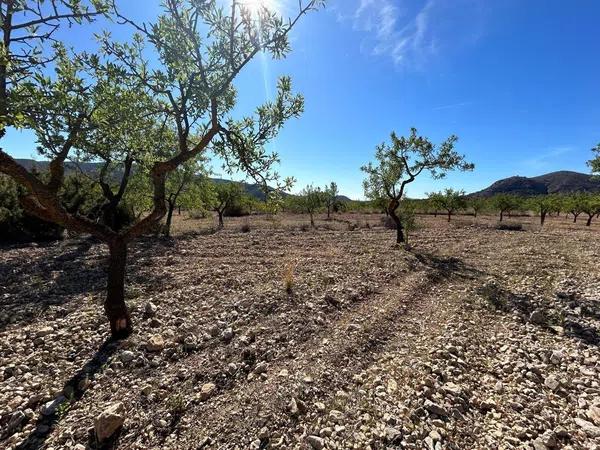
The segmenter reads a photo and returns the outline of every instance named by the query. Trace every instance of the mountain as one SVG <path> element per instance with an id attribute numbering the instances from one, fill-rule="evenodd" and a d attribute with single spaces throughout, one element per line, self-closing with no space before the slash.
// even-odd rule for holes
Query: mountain
<path id="1" fill-rule="evenodd" d="M 489 197 L 500 193 L 524 196 L 560 193 L 585 192 L 600 192 L 600 181 L 588 174 L 581 173 L 570 171 L 558 171 L 535 177 L 530 177 L 515 176 L 497 181 L 487 188 L 471 194 L 472 196 L 485 197 Z"/>
<path id="2" fill-rule="evenodd" d="M 101 163 L 86 162 L 77 164 L 70 162 L 65 162 L 65 173 L 69 174 L 79 170 L 89 175 L 96 174 L 100 171 Z M 251 196 L 259 200 L 265 200 L 265 193 L 259 184 L 253 183 L 239 182 L 243 189 Z M 31 171 L 34 167 L 40 171 L 44 171 L 48 169 L 49 161 L 39 161 L 31 159 L 16 159 L 16 161 L 28 170 Z M 216 183 L 229 183 L 234 182 L 231 180 L 216 178 L 211 178 L 212 181 Z M 347 197 L 339 194 L 338 200 L 342 202 L 352 201 Z M 275 189 L 269 186 L 267 188 L 270 192 Z M 284 197 L 292 194 L 283 193 Z"/>

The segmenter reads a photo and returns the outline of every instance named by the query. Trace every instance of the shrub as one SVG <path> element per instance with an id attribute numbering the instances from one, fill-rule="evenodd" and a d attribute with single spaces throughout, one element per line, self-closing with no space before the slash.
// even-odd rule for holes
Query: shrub
<path id="1" fill-rule="evenodd" d="M 511 231 L 524 231 L 523 224 L 519 223 L 508 223 L 500 222 L 494 227 L 498 230 Z"/>
<path id="2" fill-rule="evenodd" d="M 190 210 L 189 216 L 190 218 L 198 220 L 199 219 L 204 219 L 209 217 L 210 216 L 210 212 L 205 209 L 201 208 L 199 209 L 195 209 L 191 211 Z"/>

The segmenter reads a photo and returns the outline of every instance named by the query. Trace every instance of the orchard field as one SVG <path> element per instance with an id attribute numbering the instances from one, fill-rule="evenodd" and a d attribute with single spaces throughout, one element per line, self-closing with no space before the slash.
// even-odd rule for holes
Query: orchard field
<path id="1" fill-rule="evenodd" d="M 102 445 L 123 448 L 257 449 L 514 448 L 551 448 L 592 449 L 599 445 L 600 303 L 598 224 L 589 228 L 562 218 L 549 218 L 545 228 L 526 223 L 523 231 L 497 230 L 495 217 L 455 216 L 450 224 L 442 217 L 420 216 L 407 248 L 393 244 L 394 231 L 381 227 L 382 216 L 375 214 L 339 214 L 329 221 L 317 216 L 315 231 L 306 226 L 307 216 L 283 215 L 277 223 L 264 216 L 230 219 L 222 231 L 212 232 L 216 217 L 201 221 L 175 215 L 173 239 L 142 240 L 132 246 L 126 296 L 137 326 L 127 341 L 107 341 L 103 311 L 106 247 L 84 238 L 55 243 L 4 247 L 1 254 L 0 371 L 0 418 L 3 448 L 98 448 L 93 423 L 108 405 L 118 401 L 119 413 L 126 418 L 123 428 Z M 535 222 L 534 218 L 513 218 L 506 221 Z M 25 423 L 17 432 L 9 428 Z"/>

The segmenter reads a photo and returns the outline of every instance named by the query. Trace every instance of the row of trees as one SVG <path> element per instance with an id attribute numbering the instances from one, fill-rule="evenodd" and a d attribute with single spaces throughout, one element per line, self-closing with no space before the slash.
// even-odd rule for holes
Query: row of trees
<path id="1" fill-rule="evenodd" d="M 540 217 L 540 224 L 544 225 L 547 216 L 558 216 L 562 214 L 573 217 L 573 222 L 577 222 L 578 217 L 582 215 L 586 217 L 586 225 L 590 226 L 593 218 L 600 214 L 600 195 L 591 193 L 555 194 L 528 197 L 506 194 L 498 194 L 489 198 L 473 197 L 467 197 L 464 192 L 450 189 L 429 194 L 427 200 L 421 202 L 421 211 L 426 212 L 432 212 L 442 211 L 447 214 L 448 222 L 453 214 L 460 211 L 472 214 L 476 217 L 482 212 L 499 212 L 499 220 L 503 221 L 505 215 L 514 213 L 523 215 L 532 212 Z"/>

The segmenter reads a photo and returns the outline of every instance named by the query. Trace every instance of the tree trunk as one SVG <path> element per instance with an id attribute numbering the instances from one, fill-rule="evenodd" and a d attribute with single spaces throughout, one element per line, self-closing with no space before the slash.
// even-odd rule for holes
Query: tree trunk
<path id="1" fill-rule="evenodd" d="M 178 209 L 178 215 L 181 215 L 181 207 L 179 204 Z"/>
<path id="2" fill-rule="evenodd" d="M 500 222 L 504 221 L 503 220 L 503 210 L 501 210 L 500 213 Z"/>
<path id="3" fill-rule="evenodd" d="M 313 213 L 310 213 L 310 223 L 312 228 L 315 228 L 314 217 L 313 218 Z"/>
<path id="4" fill-rule="evenodd" d="M 589 215 L 588 214 L 588 219 L 586 223 L 586 226 L 591 226 L 591 223 L 594 216 L 593 214 Z"/>
<path id="5" fill-rule="evenodd" d="M 223 219 L 224 211 L 218 211 L 219 227 L 220 229 L 224 228 L 224 223 Z"/>
<path id="6" fill-rule="evenodd" d="M 450 222 L 451 220 L 451 211 L 448 211 L 447 216 L 447 221 Z"/>
<path id="7" fill-rule="evenodd" d="M 330 212 L 331 208 L 332 207 L 328 206 L 327 211 L 327 220 L 330 220 Z"/>
<path id="8" fill-rule="evenodd" d="M 165 227 L 164 234 L 166 237 L 170 237 L 170 231 L 172 222 L 172 218 L 175 207 L 174 203 L 169 202 L 168 205 L 168 209 Z"/>
<path id="9" fill-rule="evenodd" d="M 545 222 L 546 216 L 546 212 L 542 211 L 540 215 L 540 220 L 541 226 L 543 226 Z"/>
<path id="10" fill-rule="evenodd" d="M 390 210 L 390 215 L 394 221 L 396 225 L 397 233 L 397 243 L 404 243 L 405 241 L 402 224 L 400 219 L 396 214 L 395 210 Z"/>
<path id="11" fill-rule="evenodd" d="M 116 239 L 109 243 L 109 252 L 110 250 L 107 290 L 107 294 L 104 306 L 106 314 L 110 324 L 111 332 L 113 339 L 123 339 L 130 335 L 133 329 L 132 323 L 129 312 L 125 303 L 125 278 L 127 254 L 127 243 L 120 239 Z"/>
<path id="12" fill-rule="evenodd" d="M 573 224 L 574 223 L 578 222 L 577 221 L 578 214 L 574 214 Z"/>

